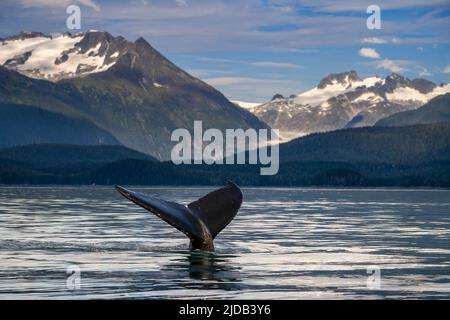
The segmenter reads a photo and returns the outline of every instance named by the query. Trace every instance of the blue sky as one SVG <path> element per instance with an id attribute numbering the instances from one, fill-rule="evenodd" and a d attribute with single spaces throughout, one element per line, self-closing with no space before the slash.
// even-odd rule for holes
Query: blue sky
<path id="1" fill-rule="evenodd" d="M 23 30 L 50 33 L 66 32 L 66 7 L 70 4 L 79 4 L 82 11 L 82 30 L 94 29 L 107 31 L 115 35 L 121 35 L 132 41 L 142 35 L 157 49 L 182 68 L 213 85 L 223 92 L 228 98 L 261 103 L 269 99 L 276 93 L 287 95 L 296 94 L 314 86 L 328 73 L 355 70 L 363 77 L 374 75 L 385 76 L 394 71 L 411 78 L 424 77 L 437 83 L 450 82 L 450 0 L 399 0 L 387 1 L 343 0 L 339 1 L 319 0 L 106 0 L 1 0 L 0 5 L 0 37 L 8 36 Z M 369 30 L 366 25 L 367 16 L 366 9 L 371 4 L 378 4 L 382 11 L 382 30 Z"/>

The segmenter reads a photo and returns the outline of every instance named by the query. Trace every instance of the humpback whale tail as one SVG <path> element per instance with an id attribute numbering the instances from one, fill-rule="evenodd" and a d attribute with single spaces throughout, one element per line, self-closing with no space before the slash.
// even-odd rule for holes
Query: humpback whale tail
<path id="1" fill-rule="evenodd" d="M 191 250 L 197 250 L 214 251 L 214 246 L 213 241 L 217 236 L 235 217 L 242 203 L 243 198 L 241 190 L 236 184 L 229 182 L 227 187 L 217 190 L 194 202 L 186 206 L 173 202 L 169 202 L 150 196 L 128 190 L 120 186 L 116 186 L 117 191 L 126 198 L 138 205 L 151 212 L 169 224 L 181 231 L 191 240 Z"/>

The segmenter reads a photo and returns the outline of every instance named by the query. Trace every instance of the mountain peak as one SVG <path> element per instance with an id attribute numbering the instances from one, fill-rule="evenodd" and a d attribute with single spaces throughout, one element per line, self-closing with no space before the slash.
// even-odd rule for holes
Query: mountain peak
<path id="1" fill-rule="evenodd" d="M 384 88 L 386 92 L 392 92 L 397 88 L 403 87 L 407 87 L 411 86 L 411 82 L 409 79 L 402 76 L 396 73 L 392 73 L 392 74 L 387 77 L 386 77 L 385 81 Z"/>
<path id="2" fill-rule="evenodd" d="M 52 37 L 46 35 L 41 32 L 25 31 L 20 31 L 18 34 L 8 37 L 0 39 L 2 40 L 2 42 L 19 40 L 23 40 L 36 38 L 40 37 L 45 38 L 43 37 L 50 38 Z"/>
<path id="3" fill-rule="evenodd" d="M 401 80 L 405 80 L 406 78 L 397 73 L 391 73 L 387 78 L 387 79 L 396 80 L 396 81 Z"/>
<path id="4" fill-rule="evenodd" d="M 152 47 L 150 43 L 142 37 L 139 37 L 134 43 L 135 48 L 139 51 L 137 52 L 146 52 L 150 51 L 155 52 L 156 50 Z"/>
<path id="5" fill-rule="evenodd" d="M 118 141 L 128 147 L 153 155 L 159 159 L 168 160 L 172 152 L 171 133 L 177 128 L 193 129 L 192 115 L 203 121 L 205 126 L 222 130 L 242 128 L 268 129 L 268 126 L 249 112 L 234 105 L 220 92 L 200 80 L 193 77 L 171 62 L 141 38 L 132 43 L 121 37 L 115 37 L 106 32 L 87 32 L 65 37 L 60 35 L 48 38 L 25 39 L 13 43 L 8 41 L 0 47 L 0 89 L 2 102 L 19 105 L 22 101 L 31 107 L 82 119 L 87 119 L 95 125 L 109 133 Z M 31 78 L 43 79 L 52 81 L 37 81 Z M 17 113 L 21 113 L 23 108 L 16 108 Z M 11 119 L 18 119 L 14 113 Z M 6 123 L 12 121 L 2 119 Z M 22 124 L 19 128 L 27 127 Z"/>
<path id="6" fill-rule="evenodd" d="M 425 79 L 419 78 L 411 81 L 411 85 L 417 90 L 423 94 L 427 94 L 431 92 L 436 88 L 438 87 L 436 84 L 431 81 Z"/>
<path id="7" fill-rule="evenodd" d="M 280 100 L 284 100 L 285 98 L 283 95 L 279 94 L 275 94 L 271 100 L 271 101 Z"/>
<path id="8" fill-rule="evenodd" d="M 410 87 L 418 91 L 423 94 L 429 93 L 435 89 L 437 85 L 431 81 L 425 79 L 419 78 L 411 80 L 403 76 L 396 73 L 393 73 L 386 78 L 386 85 L 394 89 L 400 87 Z"/>
<path id="9" fill-rule="evenodd" d="M 321 81 L 319 86 L 299 94 L 293 98 L 282 100 L 271 101 L 251 110 L 254 114 L 274 128 L 280 130 L 280 134 L 283 139 L 288 140 L 312 133 L 335 130 L 352 127 L 372 126 L 381 119 L 398 112 L 417 109 L 434 97 L 450 91 L 450 85 L 436 86 L 433 82 L 423 79 L 417 79 L 411 80 L 395 73 L 385 78 L 374 76 L 361 79 L 355 71 L 330 74 Z"/>
<path id="10" fill-rule="evenodd" d="M 142 87 L 149 87 L 158 86 L 162 88 L 175 81 L 172 74 L 176 74 L 186 79 L 191 77 L 172 64 L 160 53 L 155 49 L 141 36 L 133 43 L 120 36 L 116 37 L 105 31 L 89 30 L 74 35 L 68 33 L 47 36 L 39 32 L 23 32 L 15 36 L 3 40 L 0 55 L 0 65 L 23 74 L 28 77 L 56 82 L 65 79 L 79 78 L 109 70 L 115 66 L 113 73 L 121 73 L 127 68 L 140 71 L 136 74 L 130 73 L 126 76 L 136 82 L 142 82 Z M 169 66 L 172 71 L 170 76 L 155 72 L 162 64 Z"/>
<path id="11" fill-rule="evenodd" d="M 19 72 L 29 77 L 47 80 L 55 82 L 64 79 L 74 78 L 105 71 L 117 63 L 120 57 L 130 50 L 133 44 L 120 37 L 115 37 L 106 31 L 89 30 L 72 35 L 69 31 L 62 34 L 46 35 L 40 32 L 23 32 L 8 38 L 2 39 L 2 52 L 0 52 L 0 65 Z"/>
<path id="12" fill-rule="evenodd" d="M 136 45 L 141 45 L 150 46 L 150 45 L 143 37 L 139 37 L 135 42 Z"/>
<path id="13" fill-rule="evenodd" d="M 343 84 L 341 85 L 347 86 L 354 82 L 361 81 L 363 81 L 362 80 L 354 70 L 352 70 L 348 72 L 338 73 L 333 73 L 322 79 L 318 86 L 319 89 L 323 89 L 330 85 L 339 84 Z"/>

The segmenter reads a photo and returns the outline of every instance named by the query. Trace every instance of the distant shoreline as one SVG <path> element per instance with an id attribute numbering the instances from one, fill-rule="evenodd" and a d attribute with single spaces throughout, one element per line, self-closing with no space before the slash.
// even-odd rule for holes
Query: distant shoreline
<path id="1" fill-rule="evenodd" d="M 396 187 L 382 186 L 378 187 L 370 186 L 364 186 L 360 187 L 352 186 L 345 187 L 333 186 L 241 186 L 242 190 L 249 189 L 273 189 L 275 190 L 290 189 L 319 190 L 323 191 L 330 190 L 353 191 L 428 191 L 450 191 L 450 187 L 446 188 L 446 187 Z M 13 188 L 88 188 L 110 188 L 114 189 L 114 185 L 83 185 L 69 184 L 59 185 L 51 184 L 47 185 L 43 184 L 25 184 L 21 185 L 15 184 L 16 185 L 0 184 L 0 189 Z M 208 189 L 222 187 L 219 185 L 127 185 L 131 187 L 150 189 L 164 189 L 168 188 L 183 189 Z"/>

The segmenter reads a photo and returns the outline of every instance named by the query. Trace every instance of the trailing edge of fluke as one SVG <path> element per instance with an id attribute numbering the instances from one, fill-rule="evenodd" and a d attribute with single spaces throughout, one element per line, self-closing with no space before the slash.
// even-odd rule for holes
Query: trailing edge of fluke
<path id="1" fill-rule="evenodd" d="M 155 197 L 128 190 L 120 186 L 116 186 L 117 191 L 126 198 L 154 214 L 172 226 L 184 233 L 191 240 L 191 249 L 195 250 L 214 251 L 214 246 L 213 241 L 217 236 L 235 217 L 242 204 L 243 196 L 239 187 L 234 182 L 229 182 L 227 186 L 210 193 L 204 197 L 186 206 L 173 202 L 164 201 Z"/>

